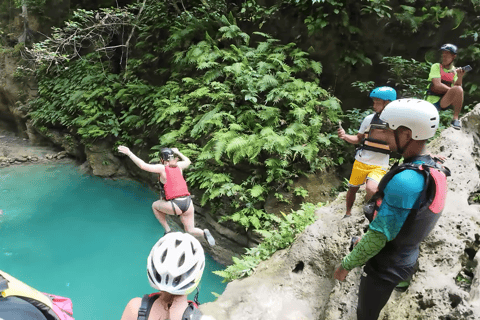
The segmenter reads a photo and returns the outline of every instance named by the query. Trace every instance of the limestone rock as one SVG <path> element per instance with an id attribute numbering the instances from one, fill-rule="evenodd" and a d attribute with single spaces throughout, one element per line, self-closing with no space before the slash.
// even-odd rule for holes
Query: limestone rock
<path id="1" fill-rule="evenodd" d="M 115 175 L 120 176 L 126 176 L 126 171 L 121 162 L 113 153 L 111 150 L 112 148 L 110 143 L 104 140 L 98 140 L 92 144 L 85 147 L 85 153 L 89 164 L 92 169 L 93 174 L 97 176 L 104 177 L 110 177 Z"/>
<path id="2" fill-rule="evenodd" d="M 27 157 L 18 157 L 14 159 L 16 160 L 14 161 L 22 162 L 26 162 L 28 161 Z"/>
<path id="3" fill-rule="evenodd" d="M 348 253 L 349 239 L 353 236 L 360 235 L 367 222 L 361 213 L 358 199 L 351 218 L 342 221 L 346 193 L 342 193 L 333 203 L 317 210 L 319 219 L 305 230 L 289 248 L 275 253 L 269 260 L 262 262 L 250 277 L 228 283 L 224 293 L 214 302 L 200 305 L 203 313 L 222 320 L 281 319 L 355 320 L 356 316 L 357 295 L 361 268 L 356 268 L 350 272 L 345 282 L 339 282 L 333 279 L 333 272 L 343 256 Z M 451 169 L 452 175 L 449 180 L 446 206 L 436 227 L 422 244 L 419 260 L 420 269 L 414 276 L 412 283 L 405 293 L 394 292 L 379 318 L 393 320 L 416 319 L 433 319 L 468 320 L 480 319 L 480 266 L 477 252 L 480 246 L 480 205 L 468 205 L 467 199 L 471 193 L 477 191 L 480 185 L 478 141 L 480 104 L 462 119 L 463 130 L 447 129 L 428 146 L 430 153 L 447 156 L 445 165 Z M 474 280 L 471 285 L 461 277 L 467 276 Z"/>

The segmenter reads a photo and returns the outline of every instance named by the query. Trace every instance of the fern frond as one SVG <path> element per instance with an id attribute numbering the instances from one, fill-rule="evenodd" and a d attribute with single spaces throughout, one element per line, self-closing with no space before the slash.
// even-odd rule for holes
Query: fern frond
<path id="1" fill-rule="evenodd" d="M 270 43 L 268 42 L 261 42 L 257 45 L 256 52 L 259 53 L 263 53 L 267 51 L 270 47 Z"/>
<path id="2" fill-rule="evenodd" d="M 252 197 L 256 198 L 262 195 L 266 190 L 262 185 L 256 184 L 250 189 L 248 191 Z"/>
<path id="3" fill-rule="evenodd" d="M 303 122 L 307 113 L 307 111 L 303 108 L 300 107 L 293 103 L 291 103 L 290 106 L 294 108 L 293 110 L 288 113 L 292 114 L 298 121 Z"/>
<path id="4" fill-rule="evenodd" d="M 227 152 L 228 156 L 234 159 L 234 164 L 238 163 L 240 159 L 242 159 L 245 155 L 246 154 L 244 149 L 248 144 L 248 140 L 243 136 L 238 136 L 229 141 L 229 142 L 225 149 L 226 153 Z"/>
<path id="5" fill-rule="evenodd" d="M 318 75 L 320 75 L 323 71 L 323 67 L 321 63 L 316 61 L 312 61 L 314 60 L 310 61 L 310 66 L 314 72 Z"/>
<path id="6" fill-rule="evenodd" d="M 216 106 L 215 108 L 203 115 L 200 120 L 196 123 L 192 129 L 191 133 L 191 137 L 195 137 L 199 134 L 203 132 L 204 132 L 205 127 L 220 109 Z"/>
<path id="7" fill-rule="evenodd" d="M 272 38 L 271 37 L 271 36 L 265 33 L 260 32 L 256 31 L 252 33 L 258 35 L 259 35 L 264 37 L 268 39 Z"/>
<path id="8" fill-rule="evenodd" d="M 261 109 L 258 113 L 258 117 L 269 125 L 277 125 L 279 121 L 280 111 L 280 109 L 275 107 L 262 106 L 262 111 Z"/>
<path id="9" fill-rule="evenodd" d="M 273 88 L 278 86 L 278 82 L 276 78 L 273 75 L 269 74 L 265 74 L 259 82 L 258 80 L 257 87 L 259 89 L 261 93 L 262 92 L 270 88 Z"/>
<path id="10" fill-rule="evenodd" d="M 243 71 L 244 67 L 243 63 L 240 62 L 236 62 L 238 63 L 235 63 L 230 66 L 228 66 L 224 67 L 224 71 L 227 73 L 232 73 L 236 76 L 240 75 Z"/>

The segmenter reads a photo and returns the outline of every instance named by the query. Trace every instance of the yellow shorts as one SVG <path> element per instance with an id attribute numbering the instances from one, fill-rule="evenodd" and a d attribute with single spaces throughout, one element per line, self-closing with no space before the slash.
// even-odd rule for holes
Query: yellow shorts
<path id="1" fill-rule="evenodd" d="M 381 179 L 387 172 L 380 166 L 372 165 L 368 165 L 355 160 L 349 182 L 349 187 L 358 187 L 365 183 L 367 179 L 373 180 L 379 183 Z"/>

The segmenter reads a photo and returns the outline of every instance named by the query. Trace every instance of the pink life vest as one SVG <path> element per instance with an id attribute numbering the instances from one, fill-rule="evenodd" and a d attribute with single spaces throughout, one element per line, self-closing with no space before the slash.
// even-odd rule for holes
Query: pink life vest
<path id="1" fill-rule="evenodd" d="M 171 200 L 176 198 L 190 195 L 186 182 L 179 167 L 175 167 L 165 166 L 166 178 L 166 182 L 164 186 L 165 196 L 165 200 Z"/>
<path id="2" fill-rule="evenodd" d="M 452 84 L 454 80 L 455 74 L 454 72 L 445 72 L 441 64 L 440 66 L 441 82 L 446 85 L 450 87 L 451 87 Z"/>
<path id="3" fill-rule="evenodd" d="M 53 310 L 60 320 L 74 320 L 73 316 L 73 312 L 72 303 L 71 299 L 64 297 L 46 293 L 43 294 L 47 295 L 52 301 L 52 308 Z"/>

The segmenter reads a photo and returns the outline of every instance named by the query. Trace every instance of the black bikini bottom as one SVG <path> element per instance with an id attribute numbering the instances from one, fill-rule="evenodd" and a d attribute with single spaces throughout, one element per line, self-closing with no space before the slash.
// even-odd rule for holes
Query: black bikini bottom
<path id="1" fill-rule="evenodd" d="M 176 211 L 174 204 L 176 204 L 181 211 L 181 214 L 185 213 L 188 210 L 191 203 L 191 197 L 189 196 L 185 196 L 187 197 L 183 197 L 177 198 L 170 200 L 174 214 Z"/>

